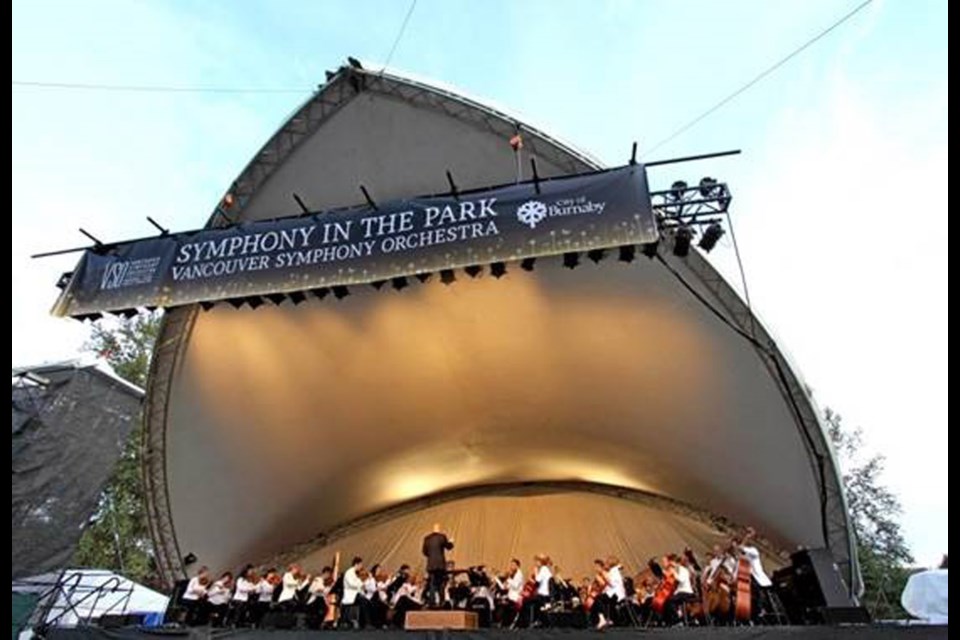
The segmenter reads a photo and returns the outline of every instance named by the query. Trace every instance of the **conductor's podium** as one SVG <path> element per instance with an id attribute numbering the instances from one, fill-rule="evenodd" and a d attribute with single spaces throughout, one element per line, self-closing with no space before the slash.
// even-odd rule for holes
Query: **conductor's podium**
<path id="1" fill-rule="evenodd" d="M 458 610 L 425 610 L 421 611 L 409 611 L 405 614 L 405 630 L 473 630 L 478 628 L 478 615 L 474 612 Z"/>

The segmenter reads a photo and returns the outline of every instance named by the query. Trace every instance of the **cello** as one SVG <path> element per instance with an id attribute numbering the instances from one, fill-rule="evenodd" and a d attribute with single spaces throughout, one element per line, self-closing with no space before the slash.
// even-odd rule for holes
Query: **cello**
<path id="1" fill-rule="evenodd" d="M 330 591 L 325 595 L 327 608 L 323 623 L 324 626 L 335 626 L 338 617 L 337 596 Z M 331 579 L 331 584 L 326 586 L 331 587 L 331 591 L 337 580 L 339 569 L 340 553 L 338 550 L 335 554 L 333 571 Z"/>
<path id="2" fill-rule="evenodd" d="M 651 569 L 655 575 L 660 573 L 662 576 L 653 598 L 651 605 L 651 609 L 661 617 L 665 610 L 666 604 L 677 588 L 677 580 L 673 572 L 669 568 L 665 570 L 657 565 L 653 560 L 650 560 Z M 657 569 L 661 569 L 658 573 Z"/>
<path id="3" fill-rule="evenodd" d="M 741 556 L 738 562 L 734 617 L 737 622 L 749 622 L 751 619 L 751 580 L 750 563 L 747 558 Z"/>

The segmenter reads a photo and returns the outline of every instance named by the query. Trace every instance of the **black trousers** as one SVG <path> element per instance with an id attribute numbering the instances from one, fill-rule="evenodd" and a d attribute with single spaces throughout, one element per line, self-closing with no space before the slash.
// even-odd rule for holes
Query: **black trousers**
<path id="1" fill-rule="evenodd" d="M 447 580 L 447 574 L 445 570 L 433 570 L 429 572 L 429 578 L 425 598 L 425 604 L 429 607 L 438 607 L 443 604 L 445 587 Z"/>
<path id="2" fill-rule="evenodd" d="M 394 608 L 393 625 L 402 629 L 405 623 L 405 618 L 408 611 L 414 611 L 422 609 L 422 605 L 419 603 L 405 596 L 401 596 L 398 600 Z"/>
<path id="3" fill-rule="evenodd" d="M 613 613 L 614 607 L 617 602 L 617 598 L 609 595 L 605 593 L 601 593 L 595 600 L 590 611 L 590 623 L 596 625 L 599 621 L 599 617 L 601 614 L 606 618 L 608 622 L 614 622 L 613 617 Z"/>

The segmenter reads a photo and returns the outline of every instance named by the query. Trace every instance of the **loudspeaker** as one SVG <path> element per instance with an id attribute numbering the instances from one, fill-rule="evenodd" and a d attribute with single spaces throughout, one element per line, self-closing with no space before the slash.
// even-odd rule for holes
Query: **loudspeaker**
<path id="1" fill-rule="evenodd" d="M 791 555 L 794 587 L 800 599 L 806 607 L 853 607 L 854 604 L 844 584 L 832 555 L 827 549 L 820 549 L 801 550 Z"/>
<path id="2" fill-rule="evenodd" d="M 297 627 L 297 614 L 292 612 L 278 611 L 270 611 L 265 614 L 261 623 L 261 627 L 267 629 L 278 629 L 289 630 Z"/>
<path id="3" fill-rule="evenodd" d="M 826 548 L 797 551 L 791 556 L 792 564 L 774 573 L 772 577 L 775 591 L 783 604 L 791 624 L 831 624 L 864 622 L 864 616 L 869 620 L 866 610 L 856 607 L 845 586 L 831 554 Z"/>

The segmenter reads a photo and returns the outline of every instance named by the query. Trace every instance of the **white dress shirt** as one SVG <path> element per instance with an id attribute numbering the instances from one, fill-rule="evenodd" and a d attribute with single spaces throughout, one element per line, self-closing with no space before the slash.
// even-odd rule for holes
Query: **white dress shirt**
<path id="1" fill-rule="evenodd" d="M 684 566 L 680 564 L 674 564 L 674 570 L 677 581 L 677 586 L 674 593 L 681 594 L 693 594 L 690 571 Z"/>
<path id="2" fill-rule="evenodd" d="M 190 580 L 186 589 L 182 597 L 183 600 L 192 601 L 196 601 L 205 596 L 207 592 L 207 588 L 201 584 L 199 576 L 195 576 Z"/>
<path id="3" fill-rule="evenodd" d="M 258 583 L 254 583 L 243 577 L 237 579 L 233 600 L 240 602 L 248 602 L 250 594 L 255 594 L 257 591 L 257 587 Z"/>
<path id="4" fill-rule="evenodd" d="M 357 597 L 363 588 L 363 582 L 357 574 L 356 568 L 351 566 L 344 574 L 343 579 L 343 605 L 354 605 Z"/>
<path id="5" fill-rule="evenodd" d="M 397 590 L 391 602 L 392 606 L 396 606 L 401 597 L 406 597 L 416 603 L 421 604 L 419 590 L 417 586 L 408 582 L 404 582 Z"/>
<path id="6" fill-rule="evenodd" d="M 293 599 L 298 591 L 305 585 L 305 580 L 298 580 L 293 573 L 288 571 L 283 575 L 282 582 L 283 587 L 280 595 L 278 599 L 279 604 Z"/>
<path id="7" fill-rule="evenodd" d="M 223 579 L 215 581 L 208 590 L 208 600 L 211 605 L 223 605 L 229 603 L 231 596 L 231 589 L 226 586 L 226 580 Z"/>
<path id="8" fill-rule="evenodd" d="M 604 593 L 610 597 L 615 598 L 619 601 L 626 601 L 626 596 L 625 585 L 621 570 L 619 565 L 608 570 L 606 575 L 607 583 L 604 589 Z"/>
<path id="9" fill-rule="evenodd" d="M 311 581 L 309 589 L 309 596 L 307 604 L 309 605 L 314 603 L 319 598 L 325 598 L 333 585 L 327 586 L 322 576 L 317 576 Z"/>
<path id="10" fill-rule="evenodd" d="M 757 583 L 760 587 L 764 588 L 772 586 L 772 582 L 763 569 L 759 550 L 753 546 L 742 546 L 741 551 L 750 563 L 750 568 L 751 576 Z"/>
<path id="11" fill-rule="evenodd" d="M 508 600 L 515 603 L 520 601 L 524 583 L 523 572 L 518 568 L 516 572 L 508 578 L 506 584 L 507 596 Z"/>
<path id="12" fill-rule="evenodd" d="M 537 589 L 538 596 L 549 597 L 550 593 L 550 581 L 552 577 L 552 572 L 546 565 L 542 565 L 538 570 L 536 575 Z"/>

